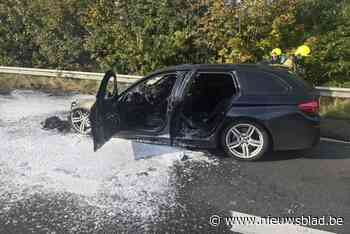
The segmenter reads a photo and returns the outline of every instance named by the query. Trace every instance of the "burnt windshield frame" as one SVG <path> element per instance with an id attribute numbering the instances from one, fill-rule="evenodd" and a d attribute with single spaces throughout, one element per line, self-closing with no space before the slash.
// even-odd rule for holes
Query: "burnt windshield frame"
<path id="1" fill-rule="evenodd" d="M 122 101 L 123 97 L 133 89 L 140 84 L 147 81 L 147 80 L 152 78 L 155 76 L 162 74 L 177 74 L 177 72 L 187 72 L 190 70 L 170 70 L 168 71 L 158 71 L 151 73 L 135 82 L 136 83 L 131 84 L 130 86 L 120 93 L 116 99 L 119 101 Z M 176 81 L 175 83 L 174 87 L 176 85 Z M 178 79 L 178 78 L 179 77 L 175 78 Z"/>

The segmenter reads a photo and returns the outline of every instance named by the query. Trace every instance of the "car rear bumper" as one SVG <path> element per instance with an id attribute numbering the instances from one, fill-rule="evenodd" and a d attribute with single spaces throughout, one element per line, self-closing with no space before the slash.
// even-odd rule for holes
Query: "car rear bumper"
<path id="1" fill-rule="evenodd" d="M 313 147 L 317 145 L 320 141 L 320 117 L 318 116 L 310 117 L 303 114 L 299 114 L 294 117 L 291 121 L 285 122 L 284 126 L 279 129 L 274 126 L 274 132 L 272 132 L 274 150 L 297 150 L 308 149 Z"/>

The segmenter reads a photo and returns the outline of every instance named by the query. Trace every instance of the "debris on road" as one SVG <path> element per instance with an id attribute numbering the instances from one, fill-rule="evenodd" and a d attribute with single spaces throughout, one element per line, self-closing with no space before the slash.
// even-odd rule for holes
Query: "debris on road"
<path id="1" fill-rule="evenodd" d="M 48 130 L 56 129 L 61 132 L 69 132 L 71 128 L 71 127 L 68 121 L 66 120 L 62 120 L 58 117 L 57 116 L 53 116 L 48 118 L 43 122 L 41 124 L 43 128 L 43 129 Z"/>
<path id="2" fill-rule="evenodd" d="M 66 120 L 62 120 L 58 117 L 57 116 L 53 116 L 48 118 L 43 122 L 41 124 L 43 128 L 43 129 L 47 130 L 51 130 L 56 129 L 60 132 L 62 132 L 66 133 L 70 131 L 71 127 L 70 122 Z"/>
<path id="3" fill-rule="evenodd" d="M 189 159 L 189 155 L 188 157 L 185 153 L 181 159 L 181 161 L 185 161 Z"/>
<path id="4" fill-rule="evenodd" d="M 0 137 L 2 141 L 0 148 L 0 220 L 13 220 L 12 215 L 23 214 L 23 218 L 16 225 L 12 223 L 5 226 L 0 225 L 0 234 L 4 227 L 19 232 L 17 228 L 29 226 L 37 232 L 49 232 L 40 226 L 47 223 L 43 217 L 50 217 L 52 223 L 67 227 L 61 232 L 70 233 L 65 231 L 93 233 L 103 229 L 103 225 L 118 225 L 118 231 L 123 233 L 130 227 L 129 222 L 136 226 L 141 227 L 158 222 L 166 221 L 167 216 L 161 215 L 164 210 L 175 212 L 177 205 L 176 195 L 179 185 L 177 179 L 178 171 L 185 173 L 181 166 L 187 167 L 181 161 L 184 149 L 172 147 L 146 144 L 114 138 L 112 142 L 95 154 L 91 149 L 91 139 L 73 134 L 58 134 L 58 132 L 67 132 L 70 128 L 69 123 L 66 119 L 67 113 L 72 97 L 68 96 L 50 96 L 43 92 L 15 90 L 8 96 L 0 96 L 0 118 L 4 124 L 0 129 Z M 201 153 L 186 151 L 187 159 L 185 164 L 208 164 L 211 160 Z M 57 227 L 50 227 L 50 231 L 55 231 Z M 36 221 L 26 221 L 25 218 L 32 219 Z M 97 225 L 91 226 L 91 221 Z"/>

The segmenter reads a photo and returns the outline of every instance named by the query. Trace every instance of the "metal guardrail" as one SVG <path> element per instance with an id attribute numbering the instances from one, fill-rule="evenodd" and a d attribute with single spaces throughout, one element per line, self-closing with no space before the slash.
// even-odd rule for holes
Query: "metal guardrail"
<path id="1" fill-rule="evenodd" d="M 23 75 L 29 75 L 35 77 L 46 77 L 67 78 L 71 79 L 94 80 L 98 80 L 96 81 L 102 80 L 104 74 L 102 73 L 83 72 L 58 70 L 46 69 L 25 68 L 13 67 L 0 66 L 0 73 L 12 74 Z M 119 74 L 118 75 L 118 81 L 122 83 L 132 83 L 141 78 L 140 76 L 125 75 Z"/>
<path id="2" fill-rule="evenodd" d="M 344 88 L 326 87 L 316 87 L 320 94 L 320 96 L 329 97 L 347 98 L 350 98 L 350 89 L 348 88 Z"/>
<path id="3" fill-rule="evenodd" d="M 0 66 L 0 73 L 12 74 L 23 75 L 29 75 L 35 77 L 35 76 L 40 77 L 49 77 L 66 78 L 73 79 L 94 80 L 102 80 L 104 74 L 102 73 L 83 72 L 73 71 L 56 70 L 48 69 L 23 68 L 17 67 L 12 67 Z M 323 87 L 316 87 L 320 94 L 320 96 L 346 98 L 350 98 L 350 89 L 343 88 Z M 127 75 L 118 74 L 118 81 L 122 83 L 132 83 L 141 78 L 141 76 L 137 76 Z"/>

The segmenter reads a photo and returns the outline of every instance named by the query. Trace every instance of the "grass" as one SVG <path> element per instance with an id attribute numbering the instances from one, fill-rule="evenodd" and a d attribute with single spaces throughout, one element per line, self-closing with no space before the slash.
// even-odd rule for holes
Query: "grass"
<path id="1" fill-rule="evenodd" d="M 349 99 L 331 98 L 322 97 L 321 100 L 321 116 L 325 118 L 350 121 L 350 101 Z"/>
<path id="2" fill-rule="evenodd" d="M 65 78 L 47 77 L 34 76 L 26 75 L 4 74 L 0 74 L 0 90 L 23 89 L 48 90 L 55 90 L 69 92 L 79 92 L 85 94 L 91 94 L 95 95 L 97 92 L 101 81 L 89 80 L 82 80 Z M 126 85 L 120 84 L 119 86 L 120 90 L 125 89 Z"/>

